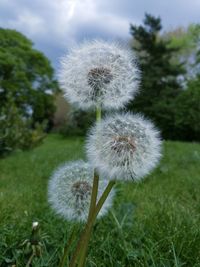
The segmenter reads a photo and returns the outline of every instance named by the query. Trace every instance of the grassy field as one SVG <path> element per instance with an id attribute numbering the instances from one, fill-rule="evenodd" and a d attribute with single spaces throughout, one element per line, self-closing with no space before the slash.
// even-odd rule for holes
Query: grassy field
<path id="1" fill-rule="evenodd" d="M 200 266 L 200 144 L 173 142 L 165 142 L 163 152 L 164 156 L 159 167 L 142 183 L 122 183 L 117 186 L 117 193 L 114 205 L 110 213 L 96 224 L 93 237 L 91 241 L 87 263 L 87 267 L 134 267 L 149 266 L 164 267 L 179 266 L 194 267 Z M 84 144 L 83 139 L 64 139 L 56 135 L 50 135 L 41 146 L 26 152 L 16 152 L 8 157 L 0 160 L 0 266 L 12 266 L 13 262 L 20 266 L 25 266 L 22 255 L 23 250 L 21 244 L 30 235 L 32 221 L 40 221 L 43 240 L 43 253 L 41 258 L 34 261 L 33 267 L 40 266 L 56 267 L 62 251 L 62 247 L 66 240 L 73 225 L 57 217 L 47 204 L 47 186 L 49 177 L 54 168 L 65 161 L 84 158 Z"/>

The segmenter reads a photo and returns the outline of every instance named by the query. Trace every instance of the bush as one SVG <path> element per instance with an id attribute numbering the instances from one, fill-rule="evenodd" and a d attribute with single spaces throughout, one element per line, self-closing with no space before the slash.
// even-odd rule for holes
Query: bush
<path id="1" fill-rule="evenodd" d="M 35 146 L 40 143 L 45 136 L 44 131 L 45 126 L 43 122 L 43 124 L 35 124 L 34 129 L 32 126 L 32 120 L 24 117 L 20 114 L 19 110 L 11 99 L 9 100 L 1 111 L 0 118 L 0 156 L 4 155 L 16 149 L 26 149 L 31 148 Z"/>
<path id="2" fill-rule="evenodd" d="M 200 141 L 200 79 L 196 79 L 196 80 L 190 82 L 188 86 L 188 89 L 182 92 L 177 98 L 175 102 L 175 110 L 176 108 L 175 117 L 175 127 L 177 134 L 177 136 L 179 140 L 196 141 Z"/>

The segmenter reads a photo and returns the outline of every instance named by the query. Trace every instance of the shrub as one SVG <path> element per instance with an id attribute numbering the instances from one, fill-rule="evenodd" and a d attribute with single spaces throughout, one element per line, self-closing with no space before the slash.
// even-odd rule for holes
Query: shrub
<path id="1" fill-rule="evenodd" d="M 32 120 L 21 115 L 19 110 L 11 99 L 9 100 L 1 111 L 0 118 L 0 156 L 4 155 L 16 149 L 24 149 L 31 148 L 35 146 L 42 141 L 45 135 L 44 130 L 45 124 L 36 124 L 32 128 Z"/>

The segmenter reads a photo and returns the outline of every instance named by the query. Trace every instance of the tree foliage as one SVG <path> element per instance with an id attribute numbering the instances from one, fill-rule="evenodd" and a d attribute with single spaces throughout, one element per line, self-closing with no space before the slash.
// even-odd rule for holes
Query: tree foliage
<path id="1" fill-rule="evenodd" d="M 1 154 L 16 148 L 24 148 L 31 147 L 41 139 L 44 122 L 49 128 L 53 120 L 53 115 L 55 110 L 54 103 L 54 97 L 55 93 L 58 89 L 58 85 L 54 78 L 54 73 L 49 61 L 42 53 L 33 48 L 33 44 L 30 40 L 20 33 L 14 30 L 4 29 L 0 28 L 0 124 L 1 128 L 0 133 L 0 152 Z"/>
<path id="2" fill-rule="evenodd" d="M 15 105 L 25 117 L 32 117 L 34 123 L 46 120 L 50 123 L 55 109 L 54 104 L 54 94 L 58 88 L 56 81 L 54 79 L 54 73 L 49 61 L 42 53 L 33 48 L 33 43 L 22 34 L 14 30 L 4 29 L 0 28 L 0 107 L 3 108 L 8 100 L 8 96 L 13 98 Z"/>
<path id="3" fill-rule="evenodd" d="M 178 52 L 178 49 L 168 45 L 168 41 L 160 37 L 160 32 L 162 27 L 160 18 L 156 18 L 146 13 L 144 21 L 144 25 L 137 26 L 131 25 L 130 30 L 133 40 L 133 47 L 137 54 L 139 63 L 141 70 L 141 89 L 139 93 L 129 106 L 130 109 L 141 112 L 153 119 L 161 130 L 164 137 L 167 138 L 173 138 L 174 114 L 174 110 L 172 110 L 174 100 L 181 92 L 181 87 L 178 81 L 179 76 L 185 72 L 181 64 L 172 62 L 173 55 Z"/>
<path id="4" fill-rule="evenodd" d="M 188 80 L 195 77 L 199 72 L 199 64 L 197 64 L 198 57 L 199 53 L 200 41 L 200 24 L 190 24 L 187 28 L 181 27 L 178 28 L 172 31 L 167 32 L 162 35 L 162 39 L 163 38 L 169 42 L 169 47 L 176 48 L 180 49 L 178 53 L 174 55 L 173 61 L 179 62 L 183 62 L 186 70 L 185 80 Z"/>
<path id="5" fill-rule="evenodd" d="M 176 113 L 175 114 L 175 123 L 176 133 L 179 137 L 180 140 L 196 141 L 200 141 L 200 76 L 198 76 L 195 80 L 191 80 L 188 84 L 188 88 L 181 93 L 176 99 L 175 104 Z"/>

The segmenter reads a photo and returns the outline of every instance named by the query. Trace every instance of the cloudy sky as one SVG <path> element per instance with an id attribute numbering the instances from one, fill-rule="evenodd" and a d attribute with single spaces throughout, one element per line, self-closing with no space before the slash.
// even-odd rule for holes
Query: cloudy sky
<path id="1" fill-rule="evenodd" d="M 162 18 L 163 25 L 165 30 L 170 30 L 180 26 L 186 26 L 190 23 L 196 23 L 200 22 L 200 0 L 109 0 L 0 0 L 0 27 L 16 29 L 20 31 L 33 40 L 36 48 L 44 52 L 52 61 L 56 69 L 59 64 L 59 59 L 67 50 L 71 46 L 76 42 L 79 42 L 84 39 L 96 38 L 129 39 L 129 24 L 140 24 L 144 17 L 144 13 L 147 12 L 151 14 Z"/>

